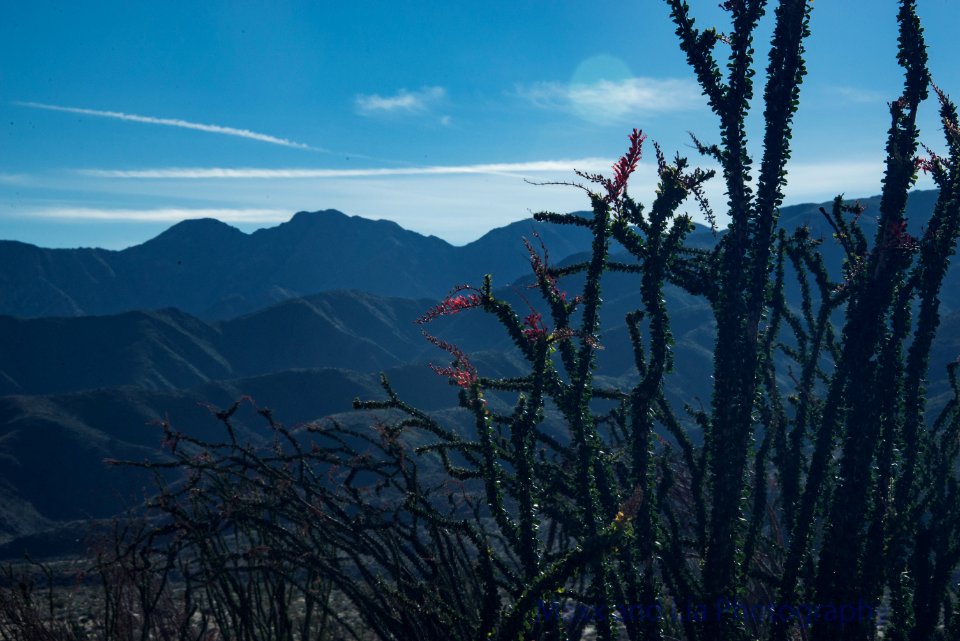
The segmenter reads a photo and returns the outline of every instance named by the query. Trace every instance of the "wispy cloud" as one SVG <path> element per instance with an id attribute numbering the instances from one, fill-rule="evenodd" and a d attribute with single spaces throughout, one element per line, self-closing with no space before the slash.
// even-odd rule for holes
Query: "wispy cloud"
<path id="1" fill-rule="evenodd" d="M 134 222 L 155 222 L 158 227 L 189 218 L 213 217 L 247 230 L 287 221 L 295 211 L 332 208 L 368 218 L 393 220 L 408 229 L 457 243 L 470 242 L 494 227 L 530 217 L 530 211 L 569 211 L 589 209 L 590 203 L 581 190 L 558 185 L 533 186 L 520 179 L 527 176 L 536 181 L 579 180 L 569 172 L 572 167 L 609 175 L 612 158 L 582 158 L 578 159 L 463 166 L 468 171 L 431 171 L 431 167 L 407 169 L 357 175 L 339 170 L 177 169 L 157 170 L 152 179 L 144 175 L 124 177 L 116 173 L 97 180 L 86 174 L 49 173 L 32 175 L 36 182 L 52 183 L 72 199 L 54 202 L 31 198 L 29 191 L 15 197 L 0 190 L 0 226 L 5 218 L 33 216 L 41 235 L 19 239 L 44 245 L 57 225 L 74 222 L 79 230 L 69 238 L 81 238 L 80 226 L 104 220 L 102 229 L 109 230 L 108 222 Z M 790 164 L 785 203 L 823 202 L 842 192 L 851 198 L 878 194 L 884 165 L 868 157 L 851 157 L 824 163 L 811 159 Z M 658 179 L 655 162 L 642 162 L 630 181 L 630 195 L 647 206 L 653 200 Z M 707 183 L 707 193 L 722 225 L 726 223 L 726 190 L 721 177 Z M 145 240 L 156 231 L 143 223 L 143 232 L 128 231 L 122 240 L 128 245 Z M 689 200 L 680 209 L 700 220 L 697 204 Z M 90 243 L 99 244 L 98 233 L 85 232 Z M 932 187 L 927 177 L 920 187 Z M 30 228 L 18 221 L 15 228 Z M 74 195 L 91 199 L 78 201 Z"/>
<path id="2" fill-rule="evenodd" d="M 27 174 L 11 173 L 6 173 L 0 172 L 0 184 L 13 185 L 24 185 L 30 183 L 30 178 Z"/>
<path id="3" fill-rule="evenodd" d="M 612 159 L 590 157 L 581 159 L 463 165 L 387 168 L 323 169 L 205 168 L 167 168 L 136 170 L 80 169 L 83 175 L 105 178 L 175 179 L 279 179 L 336 178 L 479 174 L 494 175 L 521 175 L 547 172 L 568 173 L 574 169 L 585 171 L 609 171 Z"/>
<path id="4" fill-rule="evenodd" d="M 67 221 L 142 222 L 146 223 L 167 222 L 175 222 L 190 219 L 214 218 L 224 222 L 243 223 L 259 223 L 282 222 L 289 219 L 291 213 L 285 210 L 269 209 L 239 209 L 217 208 L 201 209 L 181 208 L 133 209 L 121 209 L 74 207 L 49 207 L 23 210 L 20 214 L 25 217 L 52 219 Z"/>
<path id="5" fill-rule="evenodd" d="M 869 103 L 884 105 L 896 97 L 890 96 L 879 91 L 853 86 L 832 86 L 828 88 L 828 92 L 834 96 L 847 103 L 862 104 L 871 104 Z"/>
<path id="6" fill-rule="evenodd" d="M 418 113 L 426 111 L 431 105 L 443 99 L 446 95 L 446 90 L 438 86 L 428 86 L 416 91 L 410 91 L 403 89 L 391 96 L 382 96 L 378 94 L 357 95 L 355 101 L 357 109 L 361 114 L 368 115 L 380 113 Z"/>
<path id="7" fill-rule="evenodd" d="M 644 77 L 633 77 L 618 81 L 603 80 L 588 84 L 574 83 L 542 82 L 516 88 L 518 94 L 540 108 L 571 111 L 585 118 L 593 120 L 620 120 L 633 115 L 669 112 L 695 109 L 704 104 L 699 88 L 692 80 L 678 79 L 660 79 Z"/>
<path id="8" fill-rule="evenodd" d="M 209 124 L 196 123 L 179 119 L 161 118 L 111 111 L 107 111 L 54 105 L 32 102 L 15 102 L 14 104 L 31 108 L 101 117 L 133 122 L 176 127 L 244 138 L 277 145 L 307 150 L 322 151 L 322 149 L 310 146 L 306 144 L 248 130 Z"/>

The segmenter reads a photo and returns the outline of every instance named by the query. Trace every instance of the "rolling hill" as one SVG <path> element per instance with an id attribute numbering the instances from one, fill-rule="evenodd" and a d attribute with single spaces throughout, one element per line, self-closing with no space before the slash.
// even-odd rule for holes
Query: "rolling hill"
<path id="1" fill-rule="evenodd" d="M 119 253 L 93 249 L 47 250 L 16 243 L 0 243 L 0 360 L 0 542 L 55 529 L 77 519 L 109 517 L 143 496 L 150 482 L 134 470 L 105 467 L 103 458 L 140 459 L 156 456 L 161 436 L 153 424 L 165 418 L 211 437 L 219 427 L 206 406 L 224 407 L 243 395 L 276 409 L 278 419 L 291 426 L 334 414 L 344 420 L 365 421 L 348 410 L 351 398 L 382 396 L 375 373 L 385 370 L 404 398 L 425 410 L 451 412 L 457 395 L 426 366 L 430 362 L 446 364 L 450 357 L 425 341 L 415 321 L 457 282 L 479 282 L 484 273 L 494 273 L 499 295 L 511 301 L 522 318 L 539 297 L 529 290 L 529 260 L 520 237 L 540 233 L 554 264 L 583 260 L 590 238 L 584 230 L 516 222 L 459 249 L 381 221 L 367 221 L 330 211 L 297 215 L 289 223 L 248 235 L 215 220 L 183 222 L 147 243 Z M 708 304 L 675 288 L 664 292 L 672 315 L 678 373 L 666 380 L 668 396 L 677 403 L 709 400 L 714 330 Z M 486 375 L 518 375 L 524 365 L 496 320 L 475 311 L 436 320 L 428 330 L 462 347 Z M 636 376 L 631 353 L 616 347 L 627 343 L 624 315 L 638 306 L 638 276 L 610 273 L 603 282 L 604 306 L 598 358 L 598 380 L 621 385 Z M 960 276 L 954 268 L 943 287 L 943 324 L 933 350 L 930 395 L 942 404 L 947 389 L 942 367 L 960 354 Z M 842 258 L 815 204 L 783 208 L 779 222 L 788 229 L 804 225 L 824 240 L 822 251 L 835 274 Z M 911 231 L 917 234 L 936 194 L 918 191 L 910 200 Z M 252 439 L 265 438 L 262 421 L 248 410 L 239 424 Z M 866 199 L 861 224 L 869 237 L 875 230 L 876 199 Z M 708 247 L 720 238 L 702 227 L 694 233 L 693 243 Z M 577 276 L 563 280 L 564 289 L 577 289 Z"/>

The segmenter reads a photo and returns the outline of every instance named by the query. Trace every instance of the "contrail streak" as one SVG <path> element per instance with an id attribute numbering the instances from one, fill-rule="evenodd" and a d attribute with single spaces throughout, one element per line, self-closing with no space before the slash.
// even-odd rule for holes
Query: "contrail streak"
<path id="1" fill-rule="evenodd" d="M 576 160 L 553 160 L 526 162 L 464 165 L 385 168 L 331 169 L 278 169 L 256 168 L 166 168 L 135 170 L 88 169 L 79 171 L 85 175 L 106 178 L 176 179 L 284 179 L 331 178 L 444 175 L 482 174 L 491 175 L 514 175 L 528 173 L 555 172 L 566 172 L 574 168 L 591 171 L 601 171 L 610 167 L 610 160 L 598 158 L 585 158 Z"/>
<path id="2" fill-rule="evenodd" d="M 26 107 L 53 111 L 79 114 L 142 123 L 176 127 L 244 138 L 294 148 L 321 151 L 325 150 L 294 141 L 248 130 L 209 124 L 197 123 L 179 119 L 161 118 L 111 111 L 107 111 L 54 105 L 32 102 L 15 102 L 14 104 Z"/>

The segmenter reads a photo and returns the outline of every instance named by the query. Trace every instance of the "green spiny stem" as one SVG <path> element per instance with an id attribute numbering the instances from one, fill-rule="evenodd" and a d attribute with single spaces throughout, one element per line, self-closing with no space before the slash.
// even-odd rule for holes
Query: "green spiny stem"
<path id="1" fill-rule="evenodd" d="M 538 535 L 539 521 L 536 502 L 540 491 L 533 474 L 535 465 L 533 448 L 535 426 L 543 405 L 543 373 L 547 356 L 547 337 L 540 337 L 536 347 L 537 359 L 534 365 L 533 387 L 531 395 L 523 405 L 520 415 L 511 424 L 511 441 L 516 470 L 517 498 L 519 515 L 518 520 L 519 553 L 525 574 L 525 581 L 530 581 L 538 574 L 541 547 Z"/>

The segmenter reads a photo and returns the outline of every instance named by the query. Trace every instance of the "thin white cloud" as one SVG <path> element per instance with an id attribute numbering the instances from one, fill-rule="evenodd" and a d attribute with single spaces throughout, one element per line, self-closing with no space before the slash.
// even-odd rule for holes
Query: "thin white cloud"
<path id="1" fill-rule="evenodd" d="M 574 83 L 542 82 L 516 88 L 518 94 L 540 108 L 571 111 L 589 120 L 617 121 L 636 115 L 696 109 L 704 104 L 699 87 L 692 80 L 680 79 L 660 79 L 645 77 L 633 77 L 618 81 L 602 80 L 590 84 Z"/>
<path id="2" fill-rule="evenodd" d="M 86 207 L 49 207 L 23 210 L 20 215 L 24 217 L 52 219 L 67 221 L 140 222 L 146 223 L 169 222 L 176 222 L 189 219 L 214 218 L 224 222 L 241 223 L 259 223 L 282 222 L 288 220 L 291 214 L 288 210 L 266 209 L 240 209 L 218 208 L 201 209 L 181 208 L 128 209 L 92 208 Z"/>
<path id="3" fill-rule="evenodd" d="M 572 167 L 609 175 L 611 159 L 585 158 L 570 160 L 546 160 L 539 163 L 505 163 L 492 168 L 515 170 L 519 173 L 425 173 L 409 175 L 331 176 L 317 177 L 276 174 L 247 179 L 240 175 L 219 179 L 208 170 L 203 174 L 181 173 L 166 180 L 109 178 L 97 179 L 81 174 L 48 173 L 31 176 L 68 193 L 87 194 L 92 200 L 60 203 L 0 195 L 0 217 L 41 216 L 52 224 L 103 222 L 104 231 L 108 221 L 138 221 L 171 224 L 187 218 L 213 217 L 250 231 L 289 220 L 294 211 L 334 209 L 367 218 L 393 220 L 406 228 L 457 243 L 472 241 L 490 229 L 530 217 L 530 212 L 545 210 L 561 212 L 588 209 L 591 203 L 582 191 L 564 186 L 533 186 L 520 179 L 524 174 L 541 181 L 562 180 L 581 181 L 568 170 Z M 857 156 L 824 163 L 810 159 L 790 164 L 785 204 L 828 201 L 842 191 L 850 199 L 878 194 L 884 165 L 871 159 Z M 630 195 L 648 206 L 656 193 L 656 163 L 642 162 L 630 182 Z M 727 223 L 725 187 L 720 177 L 707 183 L 707 194 L 722 226 Z M 147 224 L 138 239 L 133 232 L 124 232 L 128 244 L 145 240 L 152 232 Z M 680 208 L 702 222 L 696 202 L 688 201 Z M 171 194 L 197 204 L 198 209 L 187 208 L 180 202 L 170 202 Z M 929 178 L 917 187 L 930 189 Z M 42 237 L 29 241 L 45 244 Z"/>
<path id="4" fill-rule="evenodd" d="M 178 119 L 162 118 L 117 112 L 62 106 L 31 102 L 15 102 L 14 104 L 26 107 L 53 111 L 79 114 L 142 123 L 176 127 L 244 138 L 267 143 L 306 150 L 322 151 L 322 149 L 310 146 L 306 144 L 248 130 L 216 125 L 197 123 Z"/>
<path id="5" fill-rule="evenodd" d="M 875 104 L 884 105 L 897 97 L 884 94 L 882 92 L 855 86 L 831 86 L 827 91 L 847 103 L 862 104 Z"/>
<path id="6" fill-rule="evenodd" d="M 429 106 L 443 99 L 446 95 L 446 90 L 438 86 L 426 86 L 417 91 L 410 91 L 403 89 L 391 96 L 382 96 L 378 94 L 365 95 L 361 94 L 356 96 L 355 102 L 357 109 L 361 114 L 368 115 L 380 113 L 419 113 L 427 110 Z"/>
<path id="7" fill-rule="evenodd" d="M 292 179 L 315 178 L 354 178 L 373 177 L 476 174 L 493 175 L 522 175 L 534 173 L 553 172 L 566 175 L 574 169 L 603 173 L 611 169 L 611 159 L 590 157 L 573 160 L 550 160 L 526 162 L 439 166 L 387 168 L 328 169 L 202 168 L 167 168 L 136 170 L 119 170 L 93 169 L 79 170 L 83 175 L 105 178 L 174 179 Z"/>
<path id="8" fill-rule="evenodd" d="M 30 182 L 30 178 L 27 174 L 11 173 L 4 173 L 0 172 L 0 184 L 13 185 L 25 185 Z"/>

